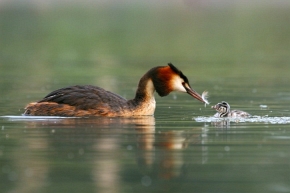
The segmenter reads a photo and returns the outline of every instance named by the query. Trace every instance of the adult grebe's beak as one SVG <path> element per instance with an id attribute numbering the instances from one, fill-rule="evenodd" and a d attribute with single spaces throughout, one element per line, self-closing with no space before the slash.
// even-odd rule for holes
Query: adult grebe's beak
<path id="1" fill-rule="evenodd" d="M 208 101 L 204 100 L 202 96 L 194 90 L 186 83 L 183 84 L 183 85 L 186 90 L 187 93 L 198 100 L 204 103 L 209 104 Z"/>

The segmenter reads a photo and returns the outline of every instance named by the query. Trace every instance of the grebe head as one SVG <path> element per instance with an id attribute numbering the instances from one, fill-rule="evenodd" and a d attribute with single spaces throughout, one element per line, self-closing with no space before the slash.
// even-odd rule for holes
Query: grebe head
<path id="1" fill-rule="evenodd" d="M 165 96 L 169 94 L 170 92 L 175 91 L 183 92 L 187 93 L 198 100 L 204 103 L 208 102 L 204 101 L 200 94 L 199 94 L 194 90 L 191 87 L 186 76 L 178 69 L 172 64 L 170 63 L 169 62 L 168 66 L 154 68 L 152 72 L 152 81 L 157 93 L 161 96 Z"/>
<path id="2" fill-rule="evenodd" d="M 230 106 L 227 102 L 223 101 L 221 103 L 217 103 L 217 104 L 211 107 L 212 108 L 216 110 L 219 114 L 219 117 L 222 117 L 227 116 L 227 115 L 230 111 Z"/>

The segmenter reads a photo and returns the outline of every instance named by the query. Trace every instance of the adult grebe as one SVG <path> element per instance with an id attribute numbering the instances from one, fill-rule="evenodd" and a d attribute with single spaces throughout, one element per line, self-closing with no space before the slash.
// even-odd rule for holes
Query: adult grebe
<path id="1" fill-rule="evenodd" d="M 108 116 L 112 117 L 117 116 L 130 116 L 153 115 L 155 110 L 155 105 L 154 90 L 162 97 L 167 95 L 173 91 L 179 91 L 187 93 L 201 102 L 208 104 L 208 102 L 194 90 L 191 87 L 186 76 L 178 69 L 173 64 L 169 63 L 168 66 L 163 66 L 155 67 L 150 70 L 140 79 L 136 94 L 134 99 L 127 100 L 118 95 L 98 87 L 89 85 L 81 86 L 72 86 L 56 90 L 52 92 L 39 101 L 28 104 L 25 109 L 24 115 L 39 116 L 75 116 L 79 117 L 88 116 Z"/>
<path id="2" fill-rule="evenodd" d="M 252 116 L 248 113 L 243 111 L 237 110 L 230 110 L 230 106 L 227 102 L 223 101 L 221 103 L 217 103 L 217 104 L 211 107 L 212 108 L 216 110 L 218 112 L 213 116 L 216 117 L 234 117 L 232 118 L 239 117 L 247 117 Z"/>

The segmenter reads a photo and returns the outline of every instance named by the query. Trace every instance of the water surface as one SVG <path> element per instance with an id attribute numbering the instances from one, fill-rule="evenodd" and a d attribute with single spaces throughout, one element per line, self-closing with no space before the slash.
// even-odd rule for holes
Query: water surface
<path id="1" fill-rule="evenodd" d="M 240 120 L 212 119 L 213 110 L 185 96 L 184 98 L 178 95 L 177 99 L 168 98 L 165 102 L 159 101 L 155 116 L 149 116 L 134 118 L 75 118 L 6 116 L 0 118 L 1 124 L 0 136 L 1 140 L 0 152 L 1 158 L 1 177 L 5 191 L 26 192 L 53 192 L 57 191 L 68 192 L 76 192 L 80 191 L 91 192 L 180 192 L 193 190 L 199 192 L 286 192 L 290 191 L 289 182 L 290 140 L 289 117 L 279 117 L 289 122 L 266 122 L 270 117 L 257 117 Z M 246 102 L 243 106 L 249 112 L 263 116 L 272 113 L 264 109 Z M 277 108 L 273 114 L 278 114 L 284 108 Z"/>

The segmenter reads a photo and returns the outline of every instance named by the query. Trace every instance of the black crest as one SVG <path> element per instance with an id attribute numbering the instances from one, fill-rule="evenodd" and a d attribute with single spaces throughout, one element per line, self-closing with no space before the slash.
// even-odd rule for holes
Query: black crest
<path id="1" fill-rule="evenodd" d="M 183 79 L 185 79 L 183 80 L 187 83 L 189 83 L 187 77 L 177 68 L 171 63 L 168 63 L 168 67 L 169 65 L 171 69 L 175 72 Z"/>

